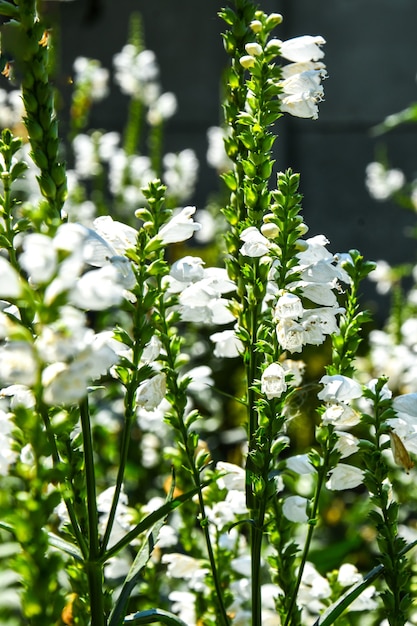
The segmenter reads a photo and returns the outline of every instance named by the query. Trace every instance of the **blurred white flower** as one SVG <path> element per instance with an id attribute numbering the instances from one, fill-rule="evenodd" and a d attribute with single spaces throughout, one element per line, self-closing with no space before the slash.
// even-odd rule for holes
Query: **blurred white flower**
<path id="1" fill-rule="evenodd" d="M 224 141 L 228 131 L 218 126 L 212 126 L 207 131 L 208 148 L 206 155 L 207 163 L 219 172 L 225 172 L 231 169 L 232 166 L 232 162 L 229 158 L 226 153 Z"/>
<path id="2" fill-rule="evenodd" d="M 239 356 L 243 350 L 243 345 L 240 339 L 236 335 L 234 330 L 230 329 L 215 333 L 210 336 L 211 341 L 216 344 L 213 353 L 217 358 L 233 358 Z"/>
<path id="3" fill-rule="evenodd" d="M 376 200 L 381 201 L 386 200 L 403 187 L 406 181 L 404 173 L 398 169 L 388 169 L 378 162 L 372 162 L 367 165 L 365 183 L 369 193 Z"/>
<path id="4" fill-rule="evenodd" d="M 0 298 L 8 299 L 9 298 L 16 298 L 22 294 L 22 281 L 17 271 L 16 271 L 5 257 L 0 256 Z"/>
<path id="5" fill-rule="evenodd" d="M 191 197 L 194 191 L 198 174 L 199 163 L 195 153 L 192 149 L 185 149 L 177 153 L 166 153 L 163 158 L 163 164 L 164 170 L 162 176 L 162 181 L 167 187 L 167 194 L 175 199 L 178 204 L 185 202 Z"/>
<path id="6" fill-rule="evenodd" d="M 88 94 L 91 99 L 97 101 L 101 100 L 107 96 L 109 92 L 108 82 L 109 80 L 109 73 L 108 69 L 102 67 L 99 61 L 95 59 L 91 59 L 83 56 L 78 56 L 73 63 L 73 68 L 75 73 L 74 80 L 77 86 L 81 86 L 88 90 Z"/>
<path id="7" fill-rule="evenodd" d="M 24 341 L 17 340 L 4 343 L 0 348 L 0 383 L 5 385 L 20 384 L 30 387 L 37 382 L 39 367 L 35 353 L 32 345 Z"/>
<path id="8" fill-rule="evenodd" d="M 297 523 L 304 523 L 308 521 L 308 516 L 306 510 L 308 499 L 297 495 L 287 497 L 283 500 L 282 509 L 283 515 L 290 521 Z"/>
<path id="9" fill-rule="evenodd" d="M 31 233 L 24 237 L 22 245 L 23 252 L 19 257 L 19 264 L 26 272 L 31 282 L 35 284 L 41 284 L 48 283 L 55 273 L 57 266 L 57 252 L 51 244 L 51 238 L 40 233 Z"/>
<path id="10" fill-rule="evenodd" d="M 326 487 L 331 490 L 339 490 L 352 489 L 362 484 L 363 482 L 363 472 L 359 468 L 339 462 L 337 466 L 330 471 L 329 479 L 326 483 Z"/>

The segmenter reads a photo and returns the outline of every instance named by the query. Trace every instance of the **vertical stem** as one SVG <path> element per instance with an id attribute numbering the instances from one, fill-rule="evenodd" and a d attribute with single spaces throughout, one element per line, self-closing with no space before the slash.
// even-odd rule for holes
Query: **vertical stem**
<path id="1" fill-rule="evenodd" d="M 88 402 L 88 398 L 86 397 L 80 404 L 80 414 L 83 437 L 84 455 L 84 461 L 87 495 L 88 536 L 89 546 L 89 551 L 88 560 L 85 564 L 85 568 L 88 581 L 91 613 L 91 626 L 105 626 L 106 622 L 104 611 L 103 584 L 103 567 L 99 560 L 100 550 L 97 503 L 92 434 Z"/>

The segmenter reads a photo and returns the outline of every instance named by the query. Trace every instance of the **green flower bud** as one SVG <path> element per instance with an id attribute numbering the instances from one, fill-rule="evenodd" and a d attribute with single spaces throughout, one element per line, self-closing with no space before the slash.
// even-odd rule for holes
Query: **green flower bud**
<path id="1" fill-rule="evenodd" d="M 256 61 L 254 56 L 249 55 L 243 55 L 239 60 L 240 64 L 246 69 L 248 69 L 254 66 Z"/>
<path id="2" fill-rule="evenodd" d="M 261 21 L 259 20 L 252 20 L 252 21 L 249 26 L 254 33 L 258 33 L 262 31 L 263 27 L 263 25 Z"/>
<path id="3" fill-rule="evenodd" d="M 267 17 L 266 22 L 266 24 L 268 28 L 272 28 L 282 23 L 283 19 L 282 15 L 278 13 L 272 13 Z"/>
<path id="4" fill-rule="evenodd" d="M 56 195 L 56 186 L 53 180 L 50 175 L 46 173 L 42 173 L 42 174 L 38 179 L 39 185 L 42 193 L 46 198 L 51 199 L 55 199 Z"/>
<path id="5" fill-rule="evenodd" d="M 34 120 L 30 118 L 26 118 L 25 123 L 28 133 L 30 139 L 36 142 L 42 141 L 44 136 L 44 132 L 41 126 Z"/>
<path id="6" fill-rule="evenodd" d="M 64 165 L 61 163 L 54 163 L 51 168 L 51 175 L 56 185 L 59 186 L 63 185 L 66 181 L 66 173 Z"/>
<path id="7" fill-rule="evenodd" d="M 42 170 L 47 170 L 49 166 L 49 163 L 47 157 L 41 148 L 37 147 L 32 150 L 31 155 L 36 165 Z"/>
<path id="8" fill-rule="evenodd" d="M 276 224 L 271 222 L 267 222 L 267 223 L 262 224 L 260 230 L 263 235 L 269 239 L 274 239 L 278 236 L 279 232 L 279 228 Z"/>
<path id="9" fill-rule="evenodd" d="M 250 42 L 245 45 L 245 49 L 249 56 L 250 55 L 255 57 L 261 55 L 263 51 L 262 47 L 256 42 Z"/>

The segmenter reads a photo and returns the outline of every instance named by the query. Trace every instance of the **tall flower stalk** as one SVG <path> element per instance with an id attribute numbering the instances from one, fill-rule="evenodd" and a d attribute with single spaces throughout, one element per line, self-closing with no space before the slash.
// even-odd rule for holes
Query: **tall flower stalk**
<path id="1" fill-rule="evenodd" d="M 67 193 L 65 165 L 60 154 L 61 150 L 58 126 L 54 103 L 54 90 L 50 80 L 50 72 L 49 37 L 47 29 L 38 13 L 36 0 L 23 0 L 12 8 L 5 9 L 5 14 L 13 12 L 13 18 L 2 27 L 2 55 L 10 55 L 12 66 L 8 71 L 15 72 L 22 80 L 22 95 L 26 114 L 24 120 L 31 145 L 31 157 L 40 171 L 38 178 L 40 191 L 46 200 L 48 209 L 44 217 L 47 222 L 59 222 L 61 212 Z"/>

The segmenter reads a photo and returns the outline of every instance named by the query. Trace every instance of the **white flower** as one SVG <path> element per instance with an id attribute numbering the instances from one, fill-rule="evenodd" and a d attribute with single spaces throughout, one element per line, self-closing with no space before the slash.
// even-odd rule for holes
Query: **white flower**
<path id="1" fill-rule="evenodd" d="M 241 255 L 258 258 L 268 254 L 270 245 L 269 240 L 261 234 L 261 232 L 255 227 L 248 227 L 240 233 L 240 238 L 244 243 L 240 250 Z"/>
<path id="2" fill-rule="evenodd" d="M 29 387 L 36 383 L 38 374 L 38 365 L 32 345 L 24 341 L 12 341 L 0 347 L 0 381 L 4 384 L 21 384 Z"/>
<path id="3" fill-rule="evenodd" d="M 161 227 L 157 235 L 164 246 L 171 243 L 181 242 L 190 238 L 194 232 L 200 229 L 200 224 L 194 222 L 192 218 L 197 208 L 189 206 L 182 209 L 181 212 L 174 216 L 165 224 Z"/>
<path id="4" fill-rule="evenodd" d="M 49 282 L 55 273 L 57 264 L 57 255 L 56 251 L 51 244 L 51 240 L 48 236 L 38 233 L 33 233 L 25 236 L 22 243 L 23 251 L 19 258 L 19 263 L 26 272 L 30 280 L 35 284 L 41 284 Z"/>
<path id="5" fill-rule="evenodd" d="M 19 274 L 12 266 L 7 259 L 0 255 L 0 298 L 4 299 L 9 298 L 16 298 L 20 296 L 22 292 L 22 283 Z"/>
<path id="6" fill-rule="evenodd" d="M 165 374 L 159 373 L 152 378 L 141 383 L 137 391 L 136 398 L 138 406 L 150 411 L 157 407 L 165 397 L 166 391 L 166 381 Z"/>
<path id="7" fill-rule="evenodd" d="M 316 471 L 314 467 L 306 454 L 301 454 L 299 455 L 295 455 L 291 457 L 286 460 L 286 464 L 287 468 L 296 473 L 301 475 L 308 474 L 314 474 Z"/>
<path id="8" fill-rule="evenodd" d="M 280 55 L 287 60 L 294 62 L 300 62 L 317 61 L 323 57 L 325 53 L 321 50 L 320 46 L 326 43 L 323 37 L 319 36 L 303 35 L 279 43 L 280 51 Z"/>
<path id="9" fill-rule="evenodd" d="M 346 458 L 351 455 L 355 453 L 359 450 L 359 442 L 358 438 L 351 434 L 346 432 L 340 431 L 335 431 L 338 436 L 338 439 L 336 443 L 335 448 L 340 454 L 340 458 Z"/>
<path id="10" fill-rule="evenodd" d="M 289 520 L 296 523 L 304 523 L 308 521 L 308 516 L 306 512 L 306 508 L 308 501 L 306 498 L 296 495 L 294 496 L 290 496 L 284 499 L 282 507 L 282 511 L 284 516 Z"/>
<path id="11" fill-rule="evenodd" d="M 204 275 L 204 262 L 200 257 L 190 256 L 185 256 L 174 262 L 171 267 L 170 274 L 175 280 L 184 283 L 188 283 L 195 282 L 202 279 Z"/>
<path id="12" fill-rule="evenodd" d="M 375 200 L 382 201 L 387 199 L 402 188 L 406 181 L 404 173 L 398 169 L 386 169 L 380 162 L 372 162 L 367 165 L 366 170 L 366 175 L 365 184 L 370 194 Z"/>
<path id="13" fill-rule="evenodd" d="M 339 429 L 349 428 L 360 423 L 360 414 L 348 405 L 342 402 L 331 402 L 326 408 L 326 409 L 322 415 L 322 420 L 323 424 L 331 424 Z"/>
<path id="14" fill-rule="evenodd" d="M 291 319 L 281 319 L 276 328 L 278 341 L 283 349 L 293 353 L 296 352 L 301 352 L 303 346 L 305 342 L 305 331 L 302 325 Z"/>
<path id="15" fill-rule="evenodd" d="M 194 584 L 206 576 L 208 570 L 202 567 L 202 562 L 199 560 L 184 554 L 178 553 L 167 553 L 162 556 L 161 562 L 168 565 L 167 570 L 168 577 L 179 578 L 190 581 L 191 588 L 195 588 Z"/>
<path id="16" fill-rule="evenodd" d="M 100 216 L 95 219 L 93 223 L 94 230 L 110 245 L 114 253 L 110 256 L 124 255 L 128 249 L 135 249 L 138 233 L 135 229 L 127 225 L 113 219 L 108 215 L 106 216 Z"/>
<path id="17" fill-rule="evenodd" d="M 164 120 L 168 119 L 174 115 L 177 109 L 177 100 L 175 94 L 168 92 L 162 94 L 152 103 L 147 115 L 147 120 L 150 125 L 155 126 L 161 124 Z"/>
<path id="18" fill-rule="evenodd" d="M 185 149 L 177 153 L 166 153 L 163 158 L 164 171 L 162 177 L 163 182 L 167 187 L 167 195 L 172 196 L 178 203 L 182 203 L 188 200 L 193 193 L 197 179 L 199 164 L 196 154 L 192 149 Z"/>
<path id="19" fill-rule="evenodd" d="M 217 483 L 220 489 L 237 490 L 244 491 L 245 487 L 245 470 L 241 467 L 237 465 L 227 462 L 219 461 L 216 465 L 216 469 L 221 471 L 225 473 L 221 477 L 217 479 Z"/>
<path id="20" fill-rule="evenodd" d="M 324 387 L 318 394 L 318 398 L 326 402 L 348 402 L 351 400 L 359 398 L 362 396 L 362 389 L 361 385 L 352 379 L 338 374 L 330 376 L 326 375 L 321 378 L 320 383 L 324 385 Z"/>
<path id="21" fill-rule="evenodd" d="M 207 131 L 208 148 L 206 155 L 207 163 L 213 168 L 220 172 L 225 172 L 231 169 L 232 165 L 232 161 L 227 156 L 224 143 L 227 131 L 220 127 L 216 126 L 212 126 Z"/>
<path id="22" fill-rule="evenodd" d="M 119 305 L 123 299 L 125 294 L 124 284 L 123 286 L 121 267 L 114 263 L 94 270 L 88 271 L 79 278 L 71 291 L 69 295 L 69 301 L 74 305 L 86 310 L 106 310 L 112 306 Z M 131 280 L 127 280 L 128 286 L 133 286 Z M 128 266 L 123 263 L 122 268 L 128 270 Z"/>
<path id="23" fill-rule="evenodd" d="M 74 78 L 74 82 L 83 84 L 84 88 L 88 87 L 88 94 L 91 99 L 97 101 L 106 97 L 109 92 L 108 84 L 109 76 L 109 71 L 105 68 L 101 67 L 99 61 L 82 56 L 78 56 L 74 61 L 73 66 L 75 75 Z"/>
<path id="24" fill-rule="evenodd" d="M 303 312 L 303 307 L 300 298 L 296 295 L 289 292 L 285 292 L 284 294 L 280 296 L 275 306 L 274 311 L 274 317 L 277 317 L 279 319 L 290 319 L 294 320 L 302 316 Z"/>
<path id="25" fill-rule="evenodd" d="M 227 330 L 215 333 L 210 336 L 211 341 L 215 343 L 215 347 L 213 352 L 214 356 L 221 358 L 233 358 L 239 356 L 243 350 L 243 345 L 240 339 L 236 335 L 235 330 Z"/>
<path id="26" fill-rule="evenodd" d="M 275 398 L 280 398 L 287 388 L 285 381 L 285 371 L 281 365 L 277 363 L 271 363 L 263 372 L 261 378 L 261 390 L 266 396 L 268 400 Z"/>
<path id="27" fill-rule="evenodd" d="M 342 463 L 340 463 L 330 471 L 329 479 L 326 484 L 327 488 L 331 490 L 339 490 L 352 489 L 362 484 L 363 482 L 363 471 L 353 466 Z"/>

